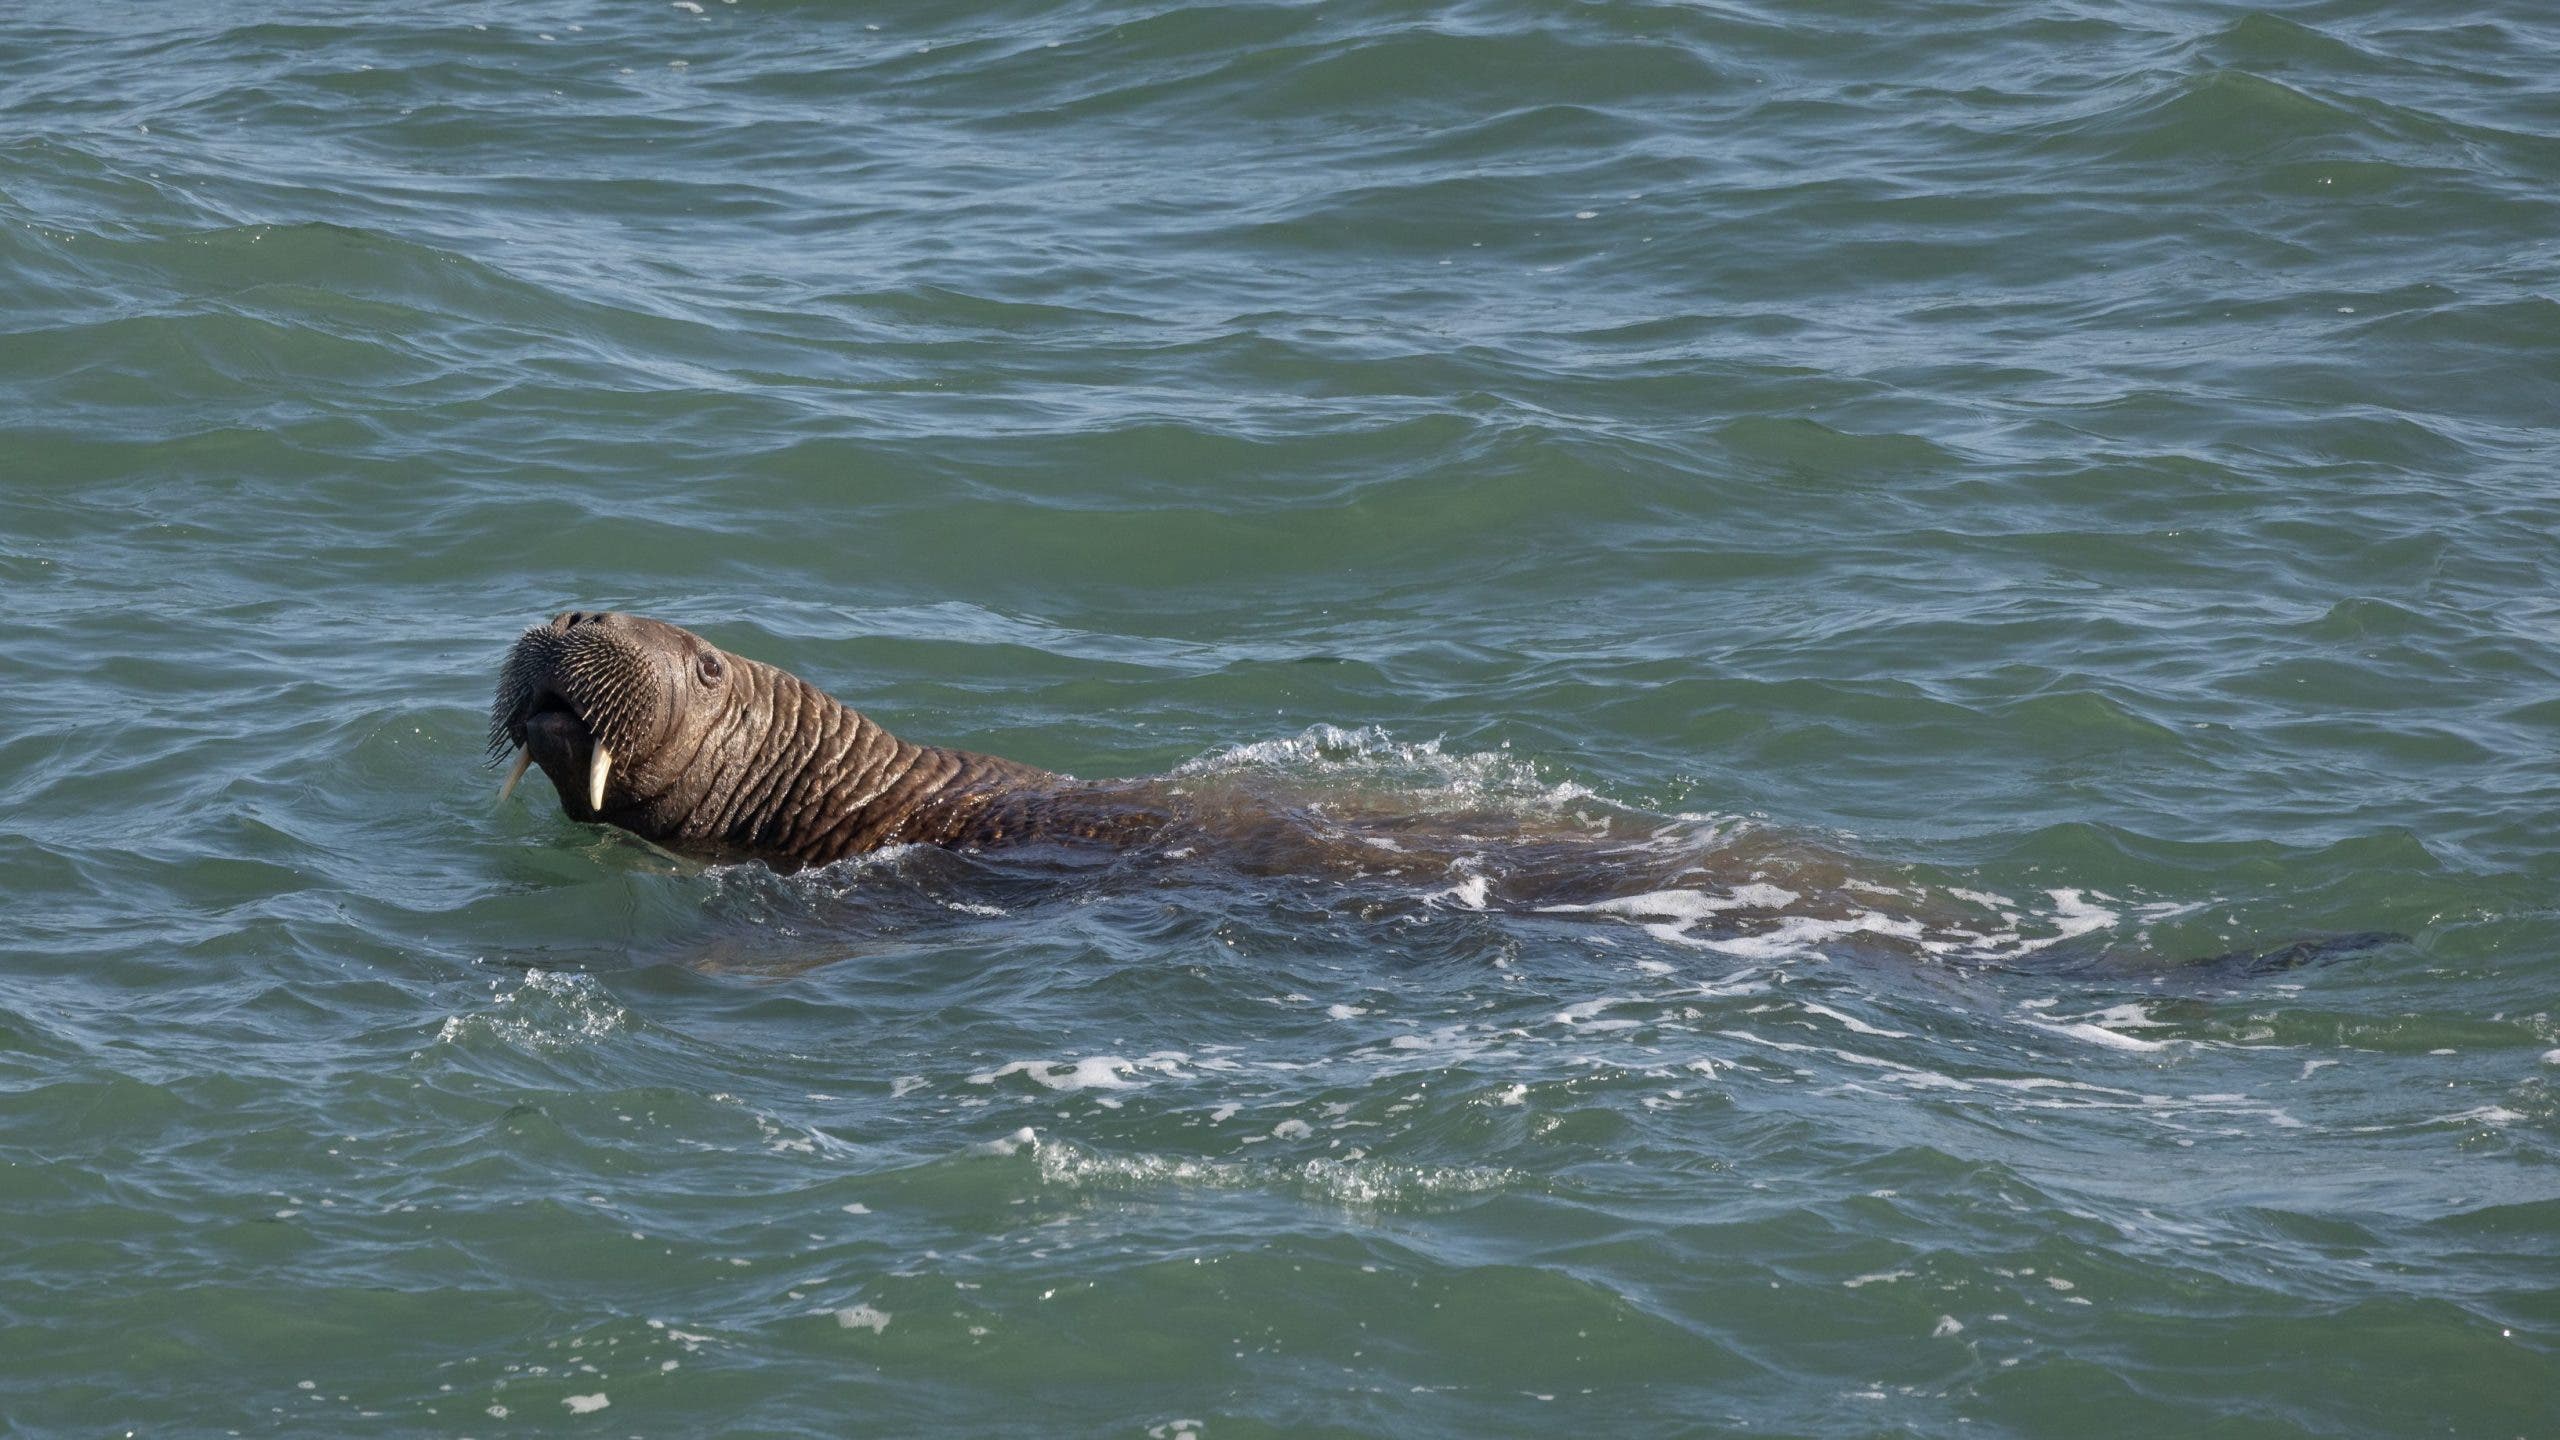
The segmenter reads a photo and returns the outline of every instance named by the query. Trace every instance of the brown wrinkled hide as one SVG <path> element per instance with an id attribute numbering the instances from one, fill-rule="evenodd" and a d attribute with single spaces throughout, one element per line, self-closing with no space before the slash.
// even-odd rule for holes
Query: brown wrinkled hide
<path id="1" fill-rule="evenodd" d="M 570 611 L 524 633 L 504 662 L 491 714 L 491 753 L 502 758 L 521 745 L 553 783 L 570 818 L 614 825 L 674 851 L 710 860 L 757 859 L 786 872 L 897 843 L 966 847 L 1045 840 L 1125 841 L 1161 831 L 1172 818 L 1142 798 L 988 755 L 905 742 L 786 671 L 725 652 L 682 628 L 630 614 Z M 599 744 L 613 757 L 601 807 L 588 805 L 589 771 Z"/>

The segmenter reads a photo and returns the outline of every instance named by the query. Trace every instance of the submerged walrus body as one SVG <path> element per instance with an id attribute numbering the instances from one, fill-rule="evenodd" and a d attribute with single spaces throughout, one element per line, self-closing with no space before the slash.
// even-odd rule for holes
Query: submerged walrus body
<path id="1" fill-rule="evenodd" d="M 1874 883 L 1834 851 L 1761 833 L 1739 846 L 1725 830 L 1584 801 L 1552 814 L 1499 806 L 1415 809 L 1383 795 L 1309 795 L 1234 778 L 1176 776 L 1087 782 L 991 755 L 906 742 L 787 671 L 727 653 L 676 625 L 621 613 L 570 611 L 524 633 L 503 664 L 489 726 L 493 759 L 516 756 L 501 796 L 538 764 L 572 819 L 610 824 L 679 854 L 714 862 L 758 861 L 786 874 L 892 846 L 929 845 L 965 851 L 1047 845 L 1183 859 L 1208 851 L 1241 872 L 1321 874 L 1448 886 L 1434 893 L 1464 907 L 1671 922 L 1686 942 L 1747 954 L 1774 944 L 1843 939 L 1998 966 L 2054 943 L 2021 935 L 2017 913 L 1988 913 L 1967 891 Z M 2287 968 L 2396 938 L 2373 932 L 2215 958 L 2241 968 Z"/>

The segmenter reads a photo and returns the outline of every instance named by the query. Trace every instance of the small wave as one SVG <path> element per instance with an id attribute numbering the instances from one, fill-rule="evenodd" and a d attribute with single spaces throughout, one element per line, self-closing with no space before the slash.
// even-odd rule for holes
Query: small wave
<path id="1" fill-rule="evenodd" d="M 630 1028 L 631 1013 L 614 1001 L 601 985 L 590 976 L 531 969 L 514 988 L 498 991 L 490 1009 L 447 1017 L 435 1038 L 435 1044 L 464 1044 L 486 1035 L 525 1051 L 550 1052 L 587 1045 Z"/>
<path id="2" fill-rule="evenodd" d="M 1584 903 L 1539 906 L 1540 913 L 1597 915 L 1625 919 L 1662 942 L 1754 961 L 1818 955 L 1825 945 L 1855 936 L 1881 937 L 1910 944 L 1931 955 L 1953 960 L 1998 961 L 2016 958 L 2119 925 L 2123 913 L 2092 901 L 2088 892 L 2073 887 L 2048 890 L 2050 908 L 2041 914 L 1989 892 L 1951 888 L 1946 894 L 1980 909 L 1996 909 L 1997 929 L 1940 914 L 1925 920 L 1916 913 L 1894 913 L 1872 908 L 1841 908 L 1835 895 L 1821 911 L 1788 913 L 1808 897 L 1764 880 L 1719 889 L 1669 889 Z M 1841 883 L 1842 891 L 1883 894 L 1914 901 L 1924 897 L 1852 880 Z"/>
<path id="3" fill-rule="evenodd" d="M 1113 1056 L 1100 1056 L 1070 1061 L 1019 1059 L 967 1077 L 972 1085 L 994 1085 L 1009 1076 L 1022 1075 L 1047 1090 L 1066 1093 L 1089 1089 L 1127 1089 L 1137 1083 L 1130 1076 L 1149 1073 L 1176 1076 L 1187 1074 L 1183 1067 L 1191 1057 L 1179 1052 L 1159 1052 L 1134 1060 Z"/>
<path id="4" fill-rule="evenodd" d="M 2052 923 L 2056 926 L 2053 934 L 2034 939 L 2018 941 L 2011 949 L 2017 954 L 2045 948 L 2060 942 L 2107 929 L 2119 923 L 2122 917 L 2120 913 L 2089 902 L 2085 892 L 2075 888 L 2058 888 L 2046 892 L 2053 903 Z"/>
<path id="5" fill-rule="evenodd" d="M 2031 1019 L 2028 1023 L 2039 1030 L 2107 1048 L 2139 1052 L 2154 1052 L 2167 1049 L 2170 1042 L 2151 1040 L 2124 1033 L 2120 1030 L 2087 1021 L 2044 1021 Z"/>
<path id="6" fill-rule="evenodd" d="M 1525 1182 L 1522 1173 L 1506 1167 L 1419 1165 L 1370 1156 L 1355 1150 L 1343 1156 L 1319 1156 L 1297 1161 L 1248 1161 L 1170 1156 L 1150 1153 L 1109 1154 L 1057 1139 L 1033 1139 L 1021 1131 L 1014 1144 L 1030 1143 L 1042 1183 L 1069 1189 L 1113 1191 L 1167 1187 L 1206 1190 L 1287 1190 L 1309 1198 L 1358 1209 L 1392 1209 L 1445 1202 L 1515 1188 Z"/>
<path id="7" fill-rule="evenodd" d="M 1693 923 L 1737 908 L 1780 909 L 1801 897 L 1795 893 L 1767 883 L 1748 883 L 1722 895 L 1686 890 L 1659 891 L 1583 904 L 1559 904 L 1540 907 L 1550 913 L 1595 913 L 1654 919 L 1667 919 Z"/>
<path id="8" fill-rule="evenodd" d="M 793 876 L 781 876 L 759 861 L 738 861 L 707 866 L 705 872 L 720 888 L 737 887 L 742 894 L 752 895 L 780 888 L 799 894 L 822 894 L 839 900 L 883 874 L 896 872 L 913 858 L 931 853 L 931 847 L 915 844 L 895 844 L 845 857 Z"/>
<path id="9" fill-rule="evenodd" d="M 1504 802 L 1547 811 L 1595 794 L 1579 783 L 1546 781 L 1533 763 L 1504 749 L 1463 754 L 1447 752 L 1443 740 L 1399 741 L 1380 726 L 1349 728 L 1319 723 L 1291 736 L 1235 745 L 1183 763 L 1170 772 L 1177 777 L 1279 776 L 1298 781 L 1347 782 L 1474 805 Z"/>
<path id="10" fill-rule="evenodd" d="M 1779 910 L 1801 898 L 1795 893 L 1770 884 L 1753 882 L 1720 894 L 1699 890 L 1662 890 L 1592 902 L 1557 904 L 1540 907 L 1543 913 L 1604 915 L 1631 919 L 1653 937 L 1671 944 L 1707 948 L 1717 943 L 1694 935 L 1694 927 L 1739 910 Z"/>

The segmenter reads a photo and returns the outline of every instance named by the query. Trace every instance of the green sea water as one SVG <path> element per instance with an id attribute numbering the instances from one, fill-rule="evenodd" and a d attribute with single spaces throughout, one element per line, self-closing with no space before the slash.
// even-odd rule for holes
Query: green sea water
<path id="1" fill-rule="evenodd" d="M 0 31 L 0 1433 L 47 1435 L 2512 1437 L 2560 1435 L 2560 430 L 2560 16 L 2541 3 L 1391 3 L 217 3 L 23 3 Z M 1060 882 L 1006 857 L 908 853 L 792 878 L 690 865 L 565 819 L 539 776 L 502 807 L 480 749 L 497 662 L 519 629 L 572 605 L 655 614 L 804 675 L 900 733 L 1094 777 L 1175 770 L 1552 818 L 1615 805 L 1738 855 L 1798 844 L 1849 855 L 1875 925 L 1732 930 L 1705 884 L 1569 917 L 1480 908 L 1463 867 L 1405 890 L 1197 862 Z M 1878 932 L 1923 891 L 1996 914 L 2001 936 L 1937 951 Z M 2199 961 L 2367 931 L 2395 938 L 2292 970 Z"/>

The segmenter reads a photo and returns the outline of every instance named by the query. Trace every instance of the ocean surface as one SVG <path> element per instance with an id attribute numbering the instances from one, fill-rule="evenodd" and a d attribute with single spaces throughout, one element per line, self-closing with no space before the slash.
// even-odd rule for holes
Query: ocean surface
<path id="1" fill-rule="evenodd" d="M 2547 2 L 2278 4 L 1122 2 L 26 3 L 0 33 L 0 1433 L 48 1435 L 2293 1437 L 2560 1435 L 2560 15 Z M 1475 856 L 1421 879 L 907 851 L 794 877 L 692 864 L 565 818 L 539 775 L 502 806 L 481 749 L 498 660 L 520 629 L 570 606 L 645 612 L 804 675 L 899 733 L 1093 777 L 1180 771 L 1388 810 L 1576 825 L 1606 810 L 1741 875 L 1767 854 L 1837 855 L 1855 906 L 1818 915 L 1711 878 L 1612 878 L 1578 910 L 1494 904 Z M 1908 915 L 1944 903 L 1982 917 L 1969 940 L 1915 940 Z"/>

